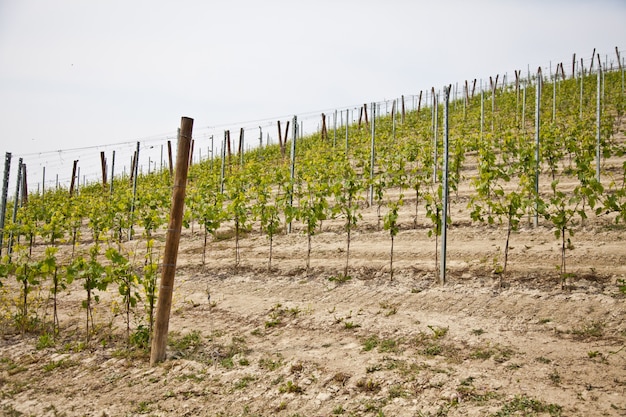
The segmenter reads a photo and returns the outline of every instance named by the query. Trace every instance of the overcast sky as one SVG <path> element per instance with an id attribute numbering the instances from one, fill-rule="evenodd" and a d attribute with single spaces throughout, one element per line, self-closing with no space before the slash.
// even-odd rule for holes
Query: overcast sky
<path id="1" fill-rule="evenodd" d="M 565 70 L 571 70 L 572 52 L 588 61 L 594 48 L 604 57 L 615 58 L 615 47 L 626 48 L 626 0 L 561 1 L 539 0 L 466 1 L 370 0 L 249 0 L 165 1 L 101 0 L 0 0 L 0 151 L 34 160 L 34 153 L 166 137 L 176 131 L 182 115 L 194 118 L 194 134 L 215 126 L 236 128 L 261 119 L 270 120 L 326 111 L 418 93 L 423 89 L 499 74 L 565 62 Z"/>

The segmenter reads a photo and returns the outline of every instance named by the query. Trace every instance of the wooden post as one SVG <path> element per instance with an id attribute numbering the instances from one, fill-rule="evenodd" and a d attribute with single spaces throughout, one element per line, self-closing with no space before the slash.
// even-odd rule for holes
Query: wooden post
<path id="1" fill-rule="evenodd" d="M 401 123 L 404 124 L 405 118 L 405 99 L 403 94 L 401 97 Z"/>
<path id="2" fill-rule="evenodd" d="M 239 149 L 240 163 L 240 165 L 243 165 L 244 161 L 244 129 L 240 127 Z"/>
<path id="3" fill-rule="evenodd" d="M 111 170 L 110 183 L 110 187 L 109 191 L 112 196 L 114 189 L 114 178 L 115 158 L 115 150 L 112 151 Z"/>
<path id="4" fill-rule="evenodd" d="M 421 109 L 422 94 L 423 92 L 421 89 L 419 94 L 418 105 L 417 111 L 418 115 Z"/>
<path id="5" fill-rule="evenodd" d="M 477 80 L 478 79 L 474 79 L 473 82 L 471 97 L 472 98 L 474 97 L 475 91 Z"/>
<path id="6" fill-rule="evenodd" d="M 576 75 L 575 66 L 576 68 L 576 55 L 574 52 L 572 62 L 572 77 L 570 78 L 574 79 Z"/>
<path id="7" fill-rule="evenodd" d="M 277 122 L 278 136 L 279 148 L 281 152 L 281 156 L 284 158 L 283 146 L 282 135 L 281 123 L 279 119 Z"/>
<path id="8" fill-rule="evenodd" d="M 73 164 L 72 175 L 71 180 L 69 193 L 70 197 L 72 197 L 74 192 L 76 175 L 77 169 L 78 160 L 74 160 Z"/>
<path id="9" fill-rule="evenodd" d="M 2 253 L 2 249 L 4 238 L 4 232 L 8 191 L 10 171 L 10 167 L 11 163 L 12 155 L 10 152 L 5 152 L 5 159 L 3 180 L 2 193 L 0 203 L 0 256 Z"/>
<path id="10" fill-rule="evenodd" d="M 173 177 L 173 161 L 172 152 L 171 141 L 169 140 L 167 141 L 168 151 L 170 177 Z"/>
<path id="11" fill-rule="evenodd" d="M 100 155 L 101 159 L 102 179 L 102 183 L 104 191 L 106 192 L 107 186 L 107 172 L 106 161 L 105 152 L 101 150 Z"/>
<path id="12" fill-rule="evenodd" d="M 18 162 L 17 179 L 15 195 L 13 208 L 12 219 L 12 223 L 15 224 L 17 220 L 17 214 L 19 206 L 20 198 L 20 190 L 22 181 L 21 179 L 23 159 L 19 158 Z M 11 257 L 13 248 L 14 238 L 14 233 L 12 230 L 9 235 L 9 238 L 7 250 L 7 254 L 9 258 L 9 262 L 11 261 Z"/>
<path id="13" fill-rule="evenodd" d="M 178 250 L 182 225 L 187 177 L 189 164 L 188 163 L 193 125 L 193 119 L 184 116 L 181 120 L 181 128 L 178 140 L 176 167 L 176 174 L 174 180 L 170 217 L 166 239 L 165 253 L 163 259 L 162 272 L 156 311 L 154 333 L 152 342 L 150 363 L 152 367 L 166 358 L 166 349 L 175 273 Z"/>
<path id="14" fill-rule="evenodd" d="M 365 121 L 366 126 L 369 126 L 368 113 L 367 108 L 367 104 L 366 102 L 363 106 L 364 115 Z"/>
<path id="15" fill-rule="evenodd" d="M 24 162 L 22 165 L 22 194 L 21 196 L 22 206 L 26 206 L 28 202 L 28 193 L 27 178 L 27 174 L 26 165 Z"/>
<path id="16" fill-rule="evenodd" d="M 326 116 L 323 112 L 321 115 L 321 139 L 326 141 L 327 137 L 326 118 Z"/>

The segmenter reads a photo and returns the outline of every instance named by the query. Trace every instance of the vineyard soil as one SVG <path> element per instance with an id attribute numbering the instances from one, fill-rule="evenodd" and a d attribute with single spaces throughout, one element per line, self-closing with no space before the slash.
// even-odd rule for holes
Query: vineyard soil
<path id="1" fill-rule="evenodd" d="M 174 415 L 240 416 L 329 416 L 333 415 L 390 416 L 451 416 L 520 415 L 611 416 L 626 415 L 626 306 L 618 285 L 626 276 L 623 225 L 613 226 L 609 219 L 596 218 L 579 227 L 567 256 L 570 288 L 562 291 L 556 265 L 560 264 L 560 247 L 547 223 L 535 229 L 525 223 L 511 239 L 509 275 L 500 289 L 495 271 L 501 262 L 504 228 L 453 222 L 449 232 L 449 283 L 439 286 L 434 271 L 435 239 L 428 237 L 425 223 L 412 230 L 410 199 L 400 211 L 400 231 L 395 240 L 394 281 L 389 280 L 389 234 L 377 229 L 376 209 L 365 209 L 351 245 L 349 280 L 340 280 L 345 262 L 345 237 L 339 220 L 325 221 L 320 232 L 313 236 L 311 270 L 305 271 L 307 240 L 296 226 L 292 234 L 275 237 L 272 269 L 268 272 L 268 240 L 254 231 L 241 240 L 241 264 L 235 268 L 234 240 L 225 226 L 208 248 L 207 266 L 201 265 L 203 235 L 187 230 L 182 237 L 170 329 L 171 343 L 167 362 L 151 368 L 147 352 L 128 349 L 123 341 L 124 319 L 103 307 L 114 291 L 104 294 L 95 314 L 100 334 L 109 335 L 87 345 L 78 342 L 84 329 L 84 311 L 80 307 L 82 291 L 74 285 L 60 297 L 62 332 L 55 346 L 42 347 L 38 336 L 13 334 L 6 329 L 0 344 L 0 409 L 5 415 L 70 416 Z M 453 204 L 453 218 L 465 209 L 463 190 Z"/>

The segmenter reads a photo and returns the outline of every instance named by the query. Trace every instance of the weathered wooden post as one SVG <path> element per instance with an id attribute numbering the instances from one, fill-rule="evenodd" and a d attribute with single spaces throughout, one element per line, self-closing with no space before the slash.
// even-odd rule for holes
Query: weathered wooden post
<path id="1" fill-rule="evenodd" d="M 2 249 L 4 237 L 4 232 L 6 212 L 8 193 L 8 185 L 9 180 L 12 155 L 10 152 L 5 152 L 5 160 L 2 192 L 0 206 L 0 256 L 2 253 Z"/>
<path id="2" fill-rule="evenodd" d="M 178 250 L 182 225 L 187 177 L 189 164 L 189 158 L 193 124 L 193 119 L 184 116 L 181 120 L 181 127 L 178 142 L 176 164 L 176 172 L 173 185 L 171 209 L 162 268 L 162 272 L 158 298 L 154 332 L 151 349 L 150 363 L 152 367 L 166 358 L 166 351 L 168 331 Z"/>

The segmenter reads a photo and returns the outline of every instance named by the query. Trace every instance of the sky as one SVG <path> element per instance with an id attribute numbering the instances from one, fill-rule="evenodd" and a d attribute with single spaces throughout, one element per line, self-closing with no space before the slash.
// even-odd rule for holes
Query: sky
<path id="1" fill-rule="evenodd" d="M 274 136 L 276 119 L 285 122 L 296 114 L 310 128 L 318 125 L 320 113 L 418 94 L 420 90 L 508 73 L 563 63 L 570 72 L 573 52 L 588 62 L 594 49 L 604 58 L 615 59 L 615 47 L 626 50 L 626 0 L 440 0 L 263 0 L 175 0 L 0 0 L 0 153 L 11 152 L 14 158 L 23 157 L 33 184 L 41 180 L 41 167 L 48 167 L 47 183 L 58 170 L 62 179 L 69 177 L 74 158 L 85 172 L 99 164 L 99 152 L 118 149 L 119 156 L 134 148 L 136 140 L 154 152 L 168 139 L 174 138 L 182 116 L 194 118 L 194 137 L 207 154 L 210 134 L 223 135 L 223 130 L 246 128 L 246 136 L 258 141 L 259 127 Z M 127 156 L 119 157 L 117 165 L 128 164 Z"/>

